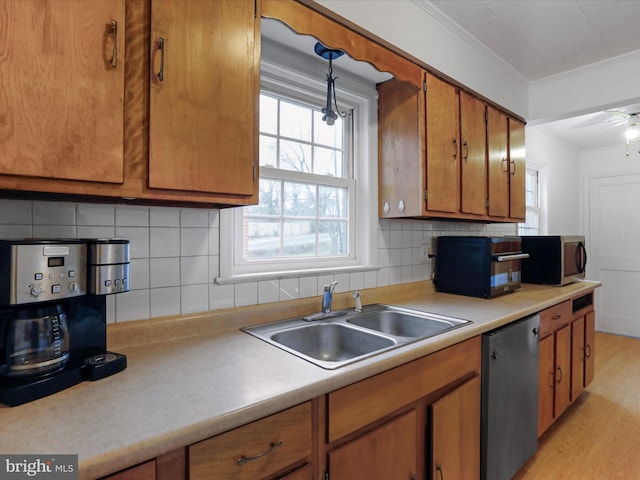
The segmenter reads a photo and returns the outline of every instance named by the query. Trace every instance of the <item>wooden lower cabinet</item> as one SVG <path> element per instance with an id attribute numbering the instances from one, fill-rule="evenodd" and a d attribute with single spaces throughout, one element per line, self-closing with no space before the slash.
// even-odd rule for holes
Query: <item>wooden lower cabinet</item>
<path id="1" fill-rule="evenodd" d="M 594 352 L 595 334 L 595 314 L 593 308 L 593 293 L 570 300 L 544 310 L 541 314 L 539 361 L 539 395 L 538 436 L 540 437 L 569 406 L 572 402 L 576 400 L 593 379 L 595 362 Z"/>
<path id="2" fill-rule="evenodd" d="M 371 480 L 404 479 L 408 480 L 417 478 L 417 410 L 413 409 L 348 443 L 329 452 L 328 457 L 329 480 L 351 480 L 359 478 Z"/>
<path id="3" fill-rule="evenodd" d="M 364 478 L 373 480 L 438 478 L 427 475 L 432 463 L 434 471 L 446 469 L 445 478 L 478 479 L 480 474 L 480 337 L 479 336 L 328 394 L 327 398 L 326 469 L 330 480 Z"/>
<path id="4" fill-rule="evenodd" d="M 296 464 L 301 464 L 312 455 L 312 414 L 311 401 L 297 406 L 190 446 L 188 450 L 190 480 L 253 480 L 271 478 L 285 478 L 294 469 Z M 283 472 L 281 476 L 277 476 L 278 472 Z"/>
<path id="5" fill-rule="evenodd" d="M 429 467 L 432 479 L 463 479 L 468 480 L 479 479 L 480 475 L 479 467 L 480 463 L 480 376 L 476 376 L 435 402 L 430 406 L 431 446 L 431 459 Z"/>

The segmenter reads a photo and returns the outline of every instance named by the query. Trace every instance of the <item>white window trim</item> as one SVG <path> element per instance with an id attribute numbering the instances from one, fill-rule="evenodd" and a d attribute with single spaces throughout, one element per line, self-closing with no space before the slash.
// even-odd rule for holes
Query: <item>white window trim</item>
<path id="1" fill-rule="evenodd" d="M 365 86 L 345 73 L 339 73 L 335 88 L 340 109 L 355 108 L 358 112 L 354 119 L 353 132 L 358 132 L 353 143 L 353 177 L 356 181 L 354 218 L 350 235 L 354 237 L 353 252 L 349 258 L 305 258 L 297 262 L 287 263 L 284 268 L 274 268 L 277 260 L 257 268 L 259 262 L 252 262 L 252 267 L 235 264 L 235 233 L 242 215 L 238 208 L 220 210 L 220 275 L 214 280 L 220 284 L 325 274 L 375 270 L 379 268 L 375 263 L 377 259 L 378 236 L 377 231 L 377 91 L 372 87 Z M 261 62 L 261 85 L 277 92 L 285 82 L 288 88 L 299 86 L 317 96 L 321 106 L 326 94 L 325 70 L 316 72 L 313 77 L 282 65 L 263 60 Z M 341 86 L 345 86 L 349 91 L 344 90 Z"/>

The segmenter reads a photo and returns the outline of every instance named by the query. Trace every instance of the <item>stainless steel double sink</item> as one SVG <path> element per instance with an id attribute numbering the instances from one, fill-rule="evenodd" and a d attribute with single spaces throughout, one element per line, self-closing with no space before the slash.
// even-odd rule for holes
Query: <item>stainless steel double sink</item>
<path id="1" fill-rule="evenodd" d="M 268 324 L 242 328 L 241 330 L 321 367 L 327 369 L 335 369 L 359 360 L 421 340 L 438 335 L 470 323 L 470 321 L 388 305 L 375 304 L 367 306 L 360 312 L 349 310 L 333 312 L 331 317 L 310 321 L 300 318 L 285 320 Z"/>

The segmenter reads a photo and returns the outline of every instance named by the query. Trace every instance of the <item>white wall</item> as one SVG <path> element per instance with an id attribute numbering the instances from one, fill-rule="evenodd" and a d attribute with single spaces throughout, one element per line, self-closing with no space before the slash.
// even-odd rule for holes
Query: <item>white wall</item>
<path id="1" fill-rule="evenodd" d="M 333 0 L 319 0 L 318 3 L 410 54 L 428 65 L 517 114 L 528 118 L 529 111 L 528 82 L 511 67 L 502 61 L 490 51 L 481 47 L 466 34 L 461 32 L 436 10 L 427 0 L 361 0 L 355 1 Z"/>
<path id="2" fill-rule="evenodd" d="M 580 203 L 579 161 L 580 157 L 579 150 L 570 144 L 550 134 L 543 126 L 533 127 L 527 126 L 525 135 L 527 164 L 539 169 L 539 176 L 541 208 L 544 213 L 541 218 L 540 227 L 540 233 L 552 235 L 565 234 L 582 234 Z"/>

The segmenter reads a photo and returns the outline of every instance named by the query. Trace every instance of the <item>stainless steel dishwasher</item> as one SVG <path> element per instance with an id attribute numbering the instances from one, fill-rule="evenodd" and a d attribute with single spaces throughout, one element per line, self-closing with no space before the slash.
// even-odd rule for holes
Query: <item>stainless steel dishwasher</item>
<path id="1" fill-rule="evenodd" d="M 515 321 L 498 329 L 483 334 L 482 343 L 481 430 L 481 480 L 510 480 L 535 452 L 537 448 L 539 340 L 538 336 L 540 319 L 538 314 Z"/>

